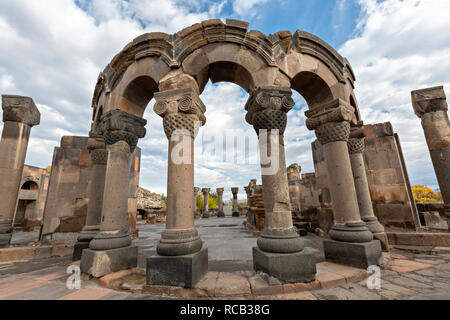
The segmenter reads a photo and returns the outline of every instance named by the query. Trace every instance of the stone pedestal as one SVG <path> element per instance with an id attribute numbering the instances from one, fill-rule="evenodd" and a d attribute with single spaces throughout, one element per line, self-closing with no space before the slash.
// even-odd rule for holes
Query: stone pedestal
<path id="1" fill-rule="evenodd" d="M 379 240 L 373 240 L 369 242 L 357 243 L 345 242 L 325 239 L 323 243 L 325 258 L 328 261 L 340 264 L 366 269 L 373 264 L 378 266 L 382 264 L 383 260 L 381 253 L 381 244 Z"/>
<path id="2" fill-rule="evenodd" d="M 218 212 L 217 216 L 220 217 L 225 217 L 225 214 L 223 210 L 223 196 L 224 188 L 218 188 L 216 189 L 218 196 Z"/>
<path id="3" fill-rule="evenodd" d="M 338 242 L 342 242 L 342 247 L 349 243 L 363 244 L 373 241 L 373 235 L 368 229 L 365 222 L 361 220 L 355 188 L 351 163 L 348 150 L 347 141 L 350 135 L 350 123 L 356 125 L 356 117 L 354 108 L 339 98 L 335 100 L 315 107 L 305 112 L 307 117 L 306 124 L 309 130 L 314 130 L 319 141 L 323 146 L 324 156 L 326 163 L 328 183 L 331 196 L 334 219 L 334 225 L 329 233 L 330 238 Z M 350 250 L 349 255 L 356 254 L 350 258 L 339 261 L 346 265 L 346 262 L 351 260 L 354 265 L 356 260 L 360 259 L 362 265 L 366 261 L 364 257 Z M 382 260 L 381 250 L 380 246 L 379 251 L 372 253 Z M 334 255 L 326 253 L 326 257 L 331 257 Z"/>
<path id="4" fill-rule="evenodd" d="M 384 227 L 380 224 L 374 213 L 367 179 L 365 166 L 363 157 L 363 153 L 365 148 L 365 141 L 364 143 L 365 131 L 361 120 L 357 125 L 351 128 L 350 137 L 348 141 L 348 148 L 355 186 L 355 187 L 361 219 L 366 223 L 367 227 L 373 234 L 374 238 L 379 239 L 382 243 L 382 247 L 383 251 L 389 251 L 389 246 L 386 235 L 384 231 Z"/>
<path id="5" fill-rule="evenodd" d="M 2 99 L 3 119 L 4 123 L 0 145 L 0 198 L 0 247 L 4 247 L 9 246 L 13 228 L 12 228 L 17 202 L 23 170 L 31 128 L 40 123 L 40 114 L 32 99 L 27 97 L 8 95 L 2 95 Z"/>
<path id="6" fill-rule="evenodd" d="M 82 250 L 89 247 L 90 242 L 97 234 L 100 230 L 102 204 L 103 200 L 103 193 L 105 184 L 106 168 L 108 153 L 102 136 L 91 132 L 87 147 L 90 151 L 91 160 L 93 164 L 91 181 L 88 193 L 89 199 L 88 207 L 85 226 L 82 229 L 78 237 L 76 245 L 75 243 L 72 261 L 76 261 L 81 259 Z"/>
<path id="7" fill-rule="evenodd" d="M 239 207 L 237 195 L 238 195 L 239 188 L 237 187 L 232 187 L 231 190 L 233 195 L 232 208 L 232 217 L 238 217 L 240 216 L 240 212 Z"/>
<path id="8" fill-rule="evenodd" d="M 312 281 L 315 277 L 315 263 L 311 262 L 312 257 L 305 250 L 303 254 L 304 244 L 292 223 L 292 218 L 288 186 L 283 135 L 286 127 L 287 113 L 295 104 L 291 96 L 290 88 L 266 86 L 268 87 L 258 87 L 252 94 L 246 104 L 245 109 L 247 110 L 246 121 L 252 125 L 258 135 L 260 150 L 261 169 L 263 189 L 263 198 L 265 211 L 264 228 L 256 243 L 258 247 L 253 250 L 254 269 L 263 270 L 271 276 L 278 278 L 282 281 Z M 297 268 L 292 267 L 297 263 Z"/>
<path id="9" fill-rule="evenodd" d="M 255 271 L 261 271 L 274 277 L 284 283 L 310 282 L 315 280 L 316 268 L 316 259 L 314 255 L 314 250 L 310 248 L 306 248 L 300 252 L 288 254 L 282 253 L 272 253 L 263 251 L 257 247 L 253 247 L 253 263 Z"/>
<path id="10" fill-rule="evenodd" d="M 445 93 L 442 86 L 434 87 L 417 90 L 411 92 L 412 98 L 412 102 L 415 114 L 420 118 L 429 150 L 435 172 L 444 202 L 447 221 L 450 229 L 450 124 L 447 112 L 448 110 Z"/>
<path id="11" fill-rule="evenodd" d="M 202 217 L 204 218 L 208 218 L 210 217 L 209 208 L 209 196 L 210 188 L 202 188 L 202 191 L 204 199 L 204 204 L 203 213 Z"/>
<path id="12" fill-rule="evenodd" d="M 82 257 L 80 265 L 80 268 L 82 272 L 89 274 L 96 278 L 98 278 L 111 273 L 136 267 L 137 266 L 138 250 L 138 246 L 129 246 L 106 250 L 100 250 L 84 249 L 82 253 Z"/>
<path id="13" fill-rule="evenodd" d="M 84 249 L 81 258 L 81 271 L 95 276 L 101 273 L 98 269 L 104 272 L 108 270 L 118 271 L 120 267 L 127 268 L 137 266 L 137 254 L 133 256 L 126 252 L 132 252 L 131 243 L 131 238 L 127 226 L 127 217 L 129 182 L 130 154 L 135 148 L 139 138 L 144 137 L 146 132 L 144 127 L 146 120 L 120 110 L 111 110 L 104 114 L 99 125 L 99 133 L 103 135 L 108 153 L 101 214 L 100 230 L 90 242 L 90 250 Z M 101 267 L 94 265 L 97 260 L 108 259 L 101 263 Z M 125 252 L 120 255 L 116 252 Z"/>
<path id="14" fill-rule="evenodd" d="M 152 285 L 157 285 L 176 286 L 189 288 L 193 288 L 198 281 L 208 272 L 208 249 L 204 248 L 195 253 L 181 256 L 159 256 L 157 255 L 147 258 L 147 265 L 146 274 L 147 284 Z"/>
<path id="15" fill-rule="evenodd" d="M 199 127 L 207 121 L 204 115 L 206 108 L 199 98 L 197 93 L 194 89 L 188 88 L 155 93 L 155 99 L 154 112 L 163 118 L 164 131 L 169 141 L 167 192 L 167 204 L 166 227 L 157 246 L 157 255 L 147 260 L 147 267 L 148 283 L 182 286 L 193 286 L 200 276 L 207 271 L 207 251 L 201 251 L 203 244 L 194 226 L 193 203 L 192 199 L 194 184 L 194 141 Z"/>

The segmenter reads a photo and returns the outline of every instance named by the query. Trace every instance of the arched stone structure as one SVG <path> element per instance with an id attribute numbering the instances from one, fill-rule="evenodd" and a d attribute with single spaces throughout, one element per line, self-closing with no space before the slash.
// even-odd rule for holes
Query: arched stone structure
<path id="1" fill-rule="evenodd" d="M 92 102 L 93 114 L 91 131 L 96 132 L 106 114 L 116 109 L 141 118 L 149 101 L 155 96 L 154 111 L 163 118 L 164 129 L 169 142 L 169 155 L 181 145 L 179 139 L 173 139 L 173 133 L 184 129 L 183 133 L 175 135 L 184 139 L 193 147 L 197 127 L 205 124 L 205 107 L 199 97 L 208 81 L 217 82 L 226 81 L 235 83 L 249 93 L 250 97 L 245 107 L 247 111 L 246 121 L 255 128 L 261 147 L 270 148 L 271 140 L 278 139 L 277 153 L 280 170 L 272 174 L 263 174 L 266 214 L 266 226 L 258 243 L 259 249 L 253 252 L 259 259 L 254 266 L 284 281 L 306 281 L 314 279 L 315 266 L 311 264 L 311 255 L 303 250 L 304 245 L 292 225 L 283 141 L 287 113 L 293 106 L 290 89 L 296 90 L 304 97 L 311 112 L 307 115 L 314 124 L 307 127 L 319 133 L 327 122 L 335 123 L 350 132 L 350 122 L 355 124 L 360 117 L 353 89 L 355 78 L 349 63 L 328 44 L 316 36 L 299 30 L 294 33 L 283 31 L 268 35 L 255 30 L 248 30 L 248 22 L 229 19 L 225 23 L 216 19 L 195 24 L 172 35 L 158 32 L 143 34 L 126 45 L 99 75 Z M 174 163 L 169 157 L 168 180 L 168 223 L 158 248 L 159 257 L 148 260 L 148 283 L 193 286 L 206 269 L 191 270 L 207 257 L 207 252 L 202 247 L 192 216 L 193 172 L 194 153 L 190 157 L 192 163 Z M 337 240 L 372 242 L 372 236 L 359 215 L 359 211 L 347 147 L 348 135 L 332 145 L 340 150 L 336 155 L 347 169 L 342 173 L 330 171 L 329 178 L 339 186 L 339 178 L 333 175 L 343 176 L 347 186 L 344 194 L 334 189 L 335 198 L 344 197 L 345 201 L 336 201 L 335 220 L 340 224 L 353 223 L 360 238 L 344 237 L 338 232 Z M 279 130 L 276 135 L 261 134 L 260 129 Z M 179 268 L 168 268 L 181 263 L 185 266 L 181 280 Z M 161 271 L 166 283 L 157 282 Z M 352 209 L 349 220 L 345 217 L 348 208 Z M 181 174 L 185 179 L 185 185 L 179 182 Z M 338 110 L 344 110 L 345 116 L 341 118 Z M 261 261 L 269 261 L 268 266 L 261 265 Z M 278 265 L 269 262 L 273 260 L 278 260 Z M 283 272 L 290 268 L 291 274 Z M 109 206 L 103 202 L 103 208 Z"/>

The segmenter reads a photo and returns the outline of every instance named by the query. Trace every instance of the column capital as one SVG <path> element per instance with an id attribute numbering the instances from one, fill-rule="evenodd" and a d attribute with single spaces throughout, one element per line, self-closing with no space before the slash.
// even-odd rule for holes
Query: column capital
<path id="1" fill-rule="evenodd" d="M 110 110 L 102 116 L 98 129 L 100 134 L 103 134 L 105 145 L 112 145 L 120 141 L 125 141 L 130 147 L 131 151 L 133 151 L 137 144 L 138 138 L 144 137 L 146 133 L 145 124 L 148 122 L 144 119 L 121 110 Z"/>
<path id="2" fill-rule="evenodd" d="M 347 142 L 348 146 L 349 154 L 352 154 L 363 153 L 365 148 L 365 130 L 362 121 L 358 121 L 358 123 L 350 128 L 350 137 Z"/>
<path id="3" fill-rule="evenodd" d="M 203 194 L 209 194 L 210 190 L 210 188 L 202 188 L 201 190 Z"/>
<path id="4" fill-rule="evenodd" d="M 260 129 L 265 129 L 269 130 L 274 129 L 278 129 L 282 135 L 283 134 L 286 126 L 287 118 L 287 113 L 292 109 L 295 104 L 294 100 L 292 98 L 292 93 L 291 89 L 287 87 L 265 86 L 261 86 L 254 90 L 247 101 L 245 108 L 247 112 L 246 117 L 246 121 L 253 126 L 257 133 L 258 133 Z"/>
<path id="5" fill-rule="evenodd" d="M 294 163 L 287 167 L 287 171 L 288 181 L 299 180 L 300 180 L 300 178 L 301 166 L 296 163 Z"/>
<path id="6" fill-rule="evenodd" d="M 198 187 L 194 187 L 194 193 L 197 194 L 200 190 L 200 188 Z"/>
<path id="7" fill-rule="evenodd" d="M 233 194 L 234 195 L 238 193 L 239 189 L 238 187 L 232 187 L 231 190 Z"/>
<path id="8" fill-rule="evenodd" d="M 224 188 L 216 188 L 217 193 L 219 194 L 223 194 L 224 190 Z"/>
<path id="9" fill-rule="evenodd" d="M 11 95 L 2 95 L 2 99 L 3 119 L 4 122 L 8 121 L 21 122 L 31 127 L 40 124 L 40 113 L 34 102 L 32 98 L 23 96 Z"/>
<path id="10" fill-rule="evenodd" d="M 202 127 L 206 122 L 206 118 L 203 114 L 207 111 L 205 106 L 194 89 L 190 88 L 173 90 L 155 93 L 154 95 L 156 102 L 153 108 L 154 112 L 163 118 L 164 132 L 169 140 L 175 130 L 187 130 L 194 139 L 198 131 L 195 125 L 196 122 L 200 122 Z"/>
<path id="11" fill-rule="evenodd" d="M 415 114 L 420 118 L 426 113 L 440 111 L 447 111 L 448 107 L 444 90 L 442 85 L 441 86 L 433 87 L 416 90 L 412 91 L 411 94 L 412 103 Z"/>

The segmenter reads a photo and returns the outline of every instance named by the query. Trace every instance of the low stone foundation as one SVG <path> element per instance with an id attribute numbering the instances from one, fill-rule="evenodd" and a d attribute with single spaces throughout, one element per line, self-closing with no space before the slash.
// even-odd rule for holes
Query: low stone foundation
<path id="1" fill-rule="evenodd" d="M 450 247 L 450 232 L 413 232 L 386 232 L 388 238 L 389 244 L 394 245 L 402 245 L 425 246 L 435 246 Z"/>

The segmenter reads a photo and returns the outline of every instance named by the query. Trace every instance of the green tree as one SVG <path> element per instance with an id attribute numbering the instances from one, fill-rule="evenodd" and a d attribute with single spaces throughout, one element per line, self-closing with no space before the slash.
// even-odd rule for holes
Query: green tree
<path id="1" fill-rule="evenodd" d="M 212 209 L 217 207 L 218 201 L 218 197 L 217 193 L 213 193 L 210 193 L 208 199 L 208 209 Z M 204 208 L 204 200 L 203 195 L 199 194 L 197 194 L 196 202 L 197 206 L 198 209 L 203 210 Z"/>

